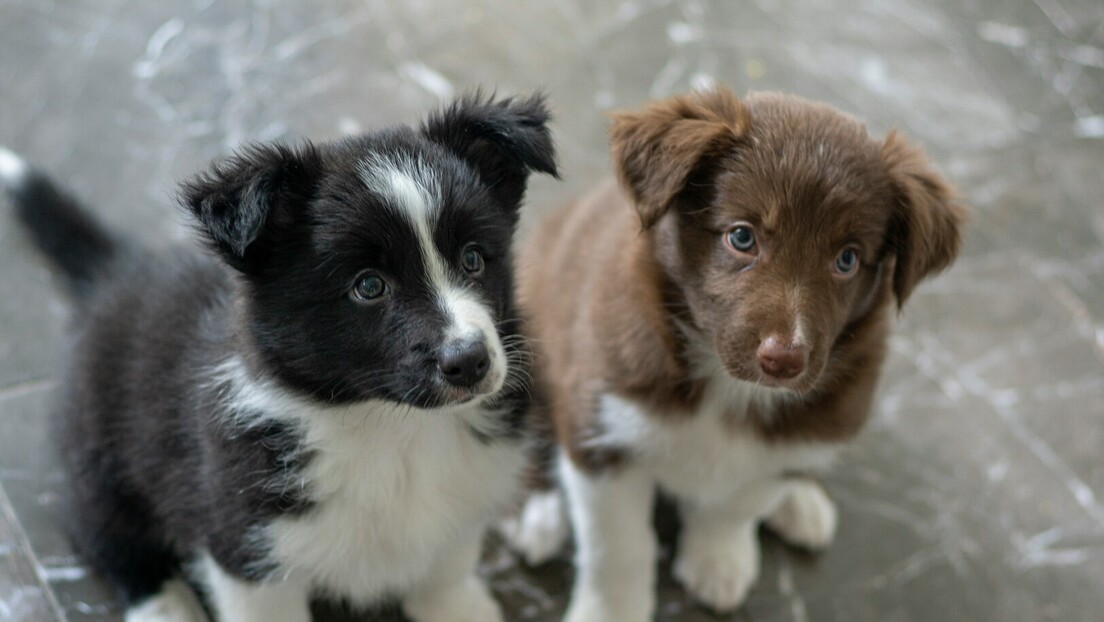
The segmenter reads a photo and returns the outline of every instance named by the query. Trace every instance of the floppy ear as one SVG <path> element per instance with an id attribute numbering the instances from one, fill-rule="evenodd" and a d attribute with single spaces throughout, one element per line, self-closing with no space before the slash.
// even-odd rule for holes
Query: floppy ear
<path id="1" fill-rule="evenodd" d="M 293 221 L 310 195 L 320 170 L 320 159 L 313 146 L 308 144 L 294 149 L 279 144 L 247 146 L 229 158 L 213 163 L 209 170 L 182 184 L 180 195 L 182 203 L 196 219 L 209 243 L 231 266 L 247 273 L 264 255 L 263 251 L 278 242 L 279 232 Z"/>
<path id="2" fill-rule="evenodd" d="M 543 95 L 538 93 L 524 99 L 484 97 L 478 90 L 457 100 L 439 112 L 430 116 L 423 125 L 422 132 L 429 140 L 439 143 L 466 161 L 475 168 L 483 181 L 506 207 L 516 210 L 524 196 L 526 181 L 531 170 L 558 177 L 554 147 L 547 124 L 550 118 Z"/>
<path id="3" fill-rule="evenodd" d="M 613 164 L 621 185 L 633 200 L 644 228 L 649 228 L 663 216 L 677 197 L 686 187 L 692 173 L 710 159 L 733 149 L 750 124 L 750 117 L 742 102 L 729 90 L 717 86 L 714 90 L 694 92 L 651 103 L 642 110 L 615 113 L 610 133 Z"/>
<path id="4" fill-rule="evenodd" d="M 890 243 L 896 257 L 893 285 L 899 308 L 903 305 L 917 283 L 925 277 L 946 268 L 957 256 L 961 243 L 961 229 L 967 214 L 967 208 L 959 203 L 954 190 L 942 176 L 934 170 L 921 150 L 909 144 L 895 131 L 890 131 L 882 148 L 882 155 L 890 175 L 894 204 L 894 213 L 890 223 Z"/>

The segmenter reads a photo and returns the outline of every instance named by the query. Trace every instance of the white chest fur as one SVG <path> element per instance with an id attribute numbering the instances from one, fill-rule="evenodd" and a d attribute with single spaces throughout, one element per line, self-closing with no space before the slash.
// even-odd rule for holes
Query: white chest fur
<path id="1" fill-rule="evenodd" d="M 704 501 L 718 501 L 732 496 L 750 484 L 778 477 L 790 471 L 818 471 L 828 467 L 838 451 L 838 445 L 821 443 L 791 443 L 769 444 L 762 440 L 743 419 L 753 403 L 762 411 L 785 395 L 718 374 L 712 376 L 698 411 L 692 415 L 648 412 L 640 405 L 613 394 L 602 396 L 599 417 L 602 433 L 593 443 L 629 448 L 635 464 L 648 471 L 663 490 L 676 496 Z"/>
<path id="2" fill-rule="evenodd" d="M 398 592 L 425 577 L 436 560 L 486 527 L 517 490 L 517 476 L 523 465 L 523 454 L 517 446 L 485 445 L 472 436 L 457 413 L 372 414 L 359 421 L 357 417 L 327 419 L 308 426 L 307 443 L 316 453 L 305 472 L 315 509 L 303 517 L 277 520 L 266 529 L 274 554 L 286 569 L 317 588 L 368 601 L 389 592 Z"/>
<path id="3" fill-rule="evenodd" d="M 525 459 L 524 448 L 520 442 L 480 442 L 470 428 L 486 421 L 486 413 L 473 405 L 425 412 L 378 402 L 345 409 L 320 409 L 284 393 L 271 384 L 237 382 L 233 400 L 245 408 L 294 425 L 304 437 L 299 451 L 311 455 L 303 470 L 284 485 L 303 486 L 314 506 L 302 515 L 279 518 L 264 526 L 256 535 L 278 566 L 277 572 L 287 579 L 367 605 L 382 596 L 399 594 L 426 578 L 432 566 L 455 549 L 479 536 L 517 492 Z M 223 371 L 241 373 L 229 367 Z"/>

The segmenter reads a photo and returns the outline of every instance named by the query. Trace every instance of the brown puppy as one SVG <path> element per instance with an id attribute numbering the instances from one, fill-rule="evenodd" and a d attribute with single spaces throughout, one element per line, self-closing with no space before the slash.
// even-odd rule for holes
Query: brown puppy
<path id="1" fill-rule="evenodd" d="M 893 317 L 919 280 L 949 265 L 957 254 L 965 209 L 922 153 L 893 132 L 881 142 L 871 139 L 860 122 L 825 105 L 778 94 L 758 93 L 741 100 L 724 88 L 670 98 L 615 116 L 611 133 L 613 161 L 620 186 L 611 183 L 548 220 L 529 243 L 520 267 L 520 295 L 538 356 L 538 386 L 547 397 L 559 447 L 558 474 L 566 495 L 577 547 L 575 584 L 568 622 L 638 622 L 652 618 L 655 544 L 650 518 L 657 486 L 677 500 L 684 525 L 674 572 L 702 603 L 722 612 L 739 606 L 758 573 L 757 523 L 765 519 L 786 541 L 812 548 L 828 545 L 836 526 L 836 509 L 816 481 L 801 476 L 826 467 L 841 444 L 856 434 L 868 416 Z M 512 534 L 513 543 L 535 563 L 555 552 L 568 535 L 560 494 L 546 491 L 532 496 Z"/>

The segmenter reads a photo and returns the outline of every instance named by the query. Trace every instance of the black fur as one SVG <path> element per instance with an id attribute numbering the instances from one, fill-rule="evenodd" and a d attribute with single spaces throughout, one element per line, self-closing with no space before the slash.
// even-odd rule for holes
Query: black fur
<path id="1" fill-rule="evenodd" d="M 125 249 L 125 245 L 86 213 L 75 199 L 51 183 L 47 177 L 37 170 L 30 170 L 27 177 L 9 189 L 15 203 L 17 215 L 31 234 L 36 244 L 50 259 L 66 278 L 65 283 L 70 292 L 79 299 L 90 291 L 95 280 L 108 270 L 107 266 Z"/>
<path id="2" fill-rule="evenodd" d="M 300 450 L 297 430 L 277 424 L 247 425 L 251 413 L 233 412 L 230 387 L 211 370 L 236 355 L 251 371 L 302 397 L 326 406 L 380 399 L 426 408 L 446 401 L 430 380 L 444 320 L 424 282 L 425 267 L 411 228 L 366 187 L 358 167 L 368 154 L 403 155 L 429 164 L 442 185 L 443 203 L 433 240 L 444 256 L 458 258 L 464 245 L 475 240 L 484 251 L 486 270 L 466 286 L 492 309 L 501 338 L 516 335 L 510 244 L 529 171 L 555 172 L 552 144 L 545 126 L 548 116 L 541 98 L 496 101 L 476 96 L 458 101 L 417 129 L 402 127 L 319 145 L 248 147 L 183 185 L 181 201 L 212 253 L 182 249 L 160 254 L 132 252 L 41 175 L 13 195 L 18 214 L 44 253 L 60 266 L 87 301 L 75 313 L 76 342 L 66 378 L 60 417 L 65 468 L 70 480 L 74 539 L 90 563 L 115 584 L 128 604 L 150 596 L 201 548 L 208 551 L 228 572 L 253 580 L 271 571 L 263 549 L 245 544 L 248 530 L 273 518 L 311 511 L 310 491 L 286 484 L 313 456 Z M 489 402 L 505 411 L 502 437 L 483 439 L 491 444 L 519 437 L 528 391 L 516 382 Z M 366 267 L 389 278 L 393 293 L 384 303 L 363 306 L 350 298 L 349 289 Z"/>
<path id="3" fill-rule="evenodd" d="M 527 169 L 558 177 L 553 151 L 549 147 L 551 140 L 546 124 L 549 119 L 543 96 L 537 94 L 522 100 L 486 98 L 477 92 L 459 100 L 438 114 L 433 115 L 424 123 L 423 131 L 431 139 L 439 142 L 473 164 L 485 182 L 504 204 L 519 204 L 524 193 Z"/>

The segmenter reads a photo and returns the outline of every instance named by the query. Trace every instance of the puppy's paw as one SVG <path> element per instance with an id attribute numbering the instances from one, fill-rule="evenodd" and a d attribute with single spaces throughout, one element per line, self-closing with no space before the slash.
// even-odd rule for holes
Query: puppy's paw
<path id="1" fill-rule="evenodd" d="M 640 595 L 635 599 L 625 593 L 610 589 L 601 590 L 591 586 L 579 586 L 574 590 L 568 610 L 562 622 L 647 622 L 651 621 L 654 596 L 650 593 Z"/>
<path id="2" fill-rule="evenodd" d="M 473 576 L 454 588 L 421 597 L 414 597 L 404 602 L 403 607 L 404 613 L 415 622 L 502 622 L 503 618 L 499 607 L 483 583 Z"/>
<path id="3" fill-rule="evenodd" d="M 744 602 L 751 587 L 758 578 L 760 565 L 760 553 L 753 526 L 733 527 L 732 532 L 720 538 L 698 537 L 691 533 L 685 534 L 673 568 L 673 575 L 695 599 L 719 613 L 731 612 Z"/>
<path id="4" fill-rule="evenodd" d="M 563 497 L 558 490 L 531 494 L 518 518 L 503 522 L 500 530 L 513 550 L 522 555 L 526 563 L 531 566 L 537 566 L 549 560 L 563 548 L 569 536 L 569 526 L 564 507 Z"/>
<path id="5" fill-rule="evenodd" d="M 208 618 L 196 595 L 182 580 L 170 580 L 163 585 L 160 592 L 141 602 L 127 609 L 124 618 L 125 622 L 206 622 Z"/>
<path id="6" fill-rule="evenodd" d="M 790 544 L 813 550 L 819 550 L 828 546 L 834 538 L 838 522 L 838 513 L 835 505 L 820 485 L 811 481 L 794 482 L 794 487 L 768 521 L 768 527 Z"/>

